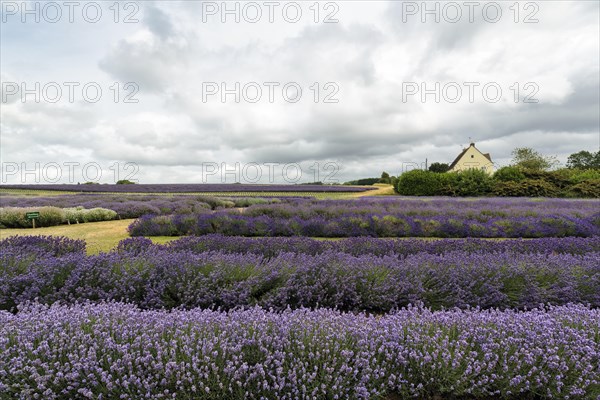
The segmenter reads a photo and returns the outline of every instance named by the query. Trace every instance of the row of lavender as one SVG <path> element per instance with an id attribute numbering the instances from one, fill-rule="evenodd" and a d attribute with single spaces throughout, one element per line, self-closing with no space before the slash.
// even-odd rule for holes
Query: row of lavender
<path id="1" fill-rule="evenodd" d="M 418 248 L 408 249 L 405 254 L 387 253 L 378 256 L 380 249 L 373 249 L 373 254 L 354 255 L 343 252 L 344 244 L 313 254 L 280 252 L 267 255 L 260 254 L 261 244 L 243 254 L 205 251 L 192 241 L 166 246 L 148 245 L 147 240 L 130 239 L 112 253 L 87 256 L 80 250 L 81 246 L 68 239 L 47 242 L 45 238 L 14 238 L 0 242 L 0 309 L 13 310 L 20 304 L 35 300 L 45 303 L 109 300 L 130 302 L 146 309 L 169 308 L 231 308 L 256 305 L 280 310 L 288 308 L 323 307 L 349 311 L 366 311 L 380 313 L 418 303 L 436 309 L 456 307 L 507 308 L 533 308 L 543 303 L 558 305 L 578 302 L 600 308 L 600 255 L 597 239 L 566 239 L 569 243 L 540 253 L 534 251 L 563 239 L 541 241 L 528 249 L 525 244 L 520 252 L 507 249 L 506 244 L 482 245 L 479 252 L 475 241 L 463 241 L 467 250 L 449 250 L 454 246 L 461 248 L 462 241 L 454 240 L 444 244 L 432 243 L 429 250 L 409 254 Z M 574 249 L 576 242 L 581 244 L 580 249 Z M 590 251 L 580 254 L 585 247 Z"/>
<path id="2" fill-rule="evenodd" d="M 588 237 L 600 235 L 600 213 L 583 217 L 572 217 L 559 215 L 531 216 L 518 216 L 512 215 L 501 217 L 483 214 L 473 217 L 464 214 L 451 215 L 445 214 L 425 215 L 402 213 L 394 214 L 354 214 L 350 212 L 338 217 L 315 216 L 305 219 L 297 216 L 283 217 L 265 215 L 255 216 L 237 212 L 217 211 L 218 212 L 192 215 L 158 216 L 146 215 L 133 222 L 129 227 L 130 236 L 174 236 L 220 234 L 231 236 L 261 236 L 349 237 L 367 236 L 376 237 L 430 237 L 453 238 L 473 237 L 496 238 L 511 238 L 560 237 L 573 236 Z"/>
<path id="3" fill-rule="evenodd" d="M 464 199 L 435 197 L 427 198 L 387 197 L 379 197 L 361 198 L 354 201 L 336 200 L 321 201 L 312 199 L 292 199 L 273 205 L 256 205 L 247 209 L 247 214 L 253 216 L 260 216 L 264 215 L 285 218 L 298 217 L 305 219 L 316 217 L 338 217 L 350 214 L 375 215 L 379 214 L 394 215 L 449 215 L 475 219 L 491 217 L 508 217 L 513 216 L 522 217 L 531 216 L 540 218 L 557 215 L 566 217 L 583 218 L 599 214 L 600 200 L 566 199 L 493 198 L 468 198 Z"/>
<path id="4" fill-rule="evenodd" d="M 52 206 L 62 208 L 83 207 L 87 209 L 96 208 L 106 208 L 116 211 L 121 218 L 134 218 L 146 214 L 188 214 L 209 209 L 249 207 L 245 212 L 250 216 L 268 216 L 286 218 L 298 217 L 305 219 L 316 217 L 339 217 L 347 214 L 380 215 L 394 215 L 399 214 L 428 216 L 441 214 L 454 215 L 475 219 L 481 217 L 534 216 L 541 217 L 556 215 L 578 218 L 590 217 L 599 212 L 600 200 L 536 199 L 518 199 L 496 198 L 475 199 L 375 197 L 344 201 L 335 200 L 321 201 L 308 198 L 282 198 L 236 197 L 226 198 L 203 195 L 107 194 L 82 193 L 74 195 L 48 196 L 33 196 L 29 197 L 2 195 L 2 207 L 31 207 Z"/>
<path id="5" fill-rule="evenodd" d="M 2 207 L 50 207 L 65 208 L 82 207 L 86 209 L 103 208 L 115 211 L 121 219 L 135 218 L 148 214 L 158 215 L 167 214 L 184 214 L 201 213 L 216 209 L 240 207 L 247 207 L 252 205 L 276 203 L 279 199 L 270 199 L 242 197 L 222 198 L 210 196 L 184 195 L 153 195 L 131 194 L 89 194 L 50 196 L 33 196 L 29 197 L 17 196 L 2 196 Z"/>
<path id="6" fill-rule="evenodd" d="M 357 237 L 334 240 L 321 240 L 304 237 L 271 237 L 251 238 L 208 234 L 210 235 L 184 237 L 164 245 L 154 245 L 151 240 L 144 238 L 132 238 L 124 240 L 120 243 L 118 249 L 133 252 L 145 251 L 152 248 L 170 249 L 174 251 L 190 251 L 196 253 L 211 252 L 254 254 L 269 258 L 282 253 L 290 253 L 316 255 L 330 251 L 357 256 L 366 255 L 403 257 L 411 254 L 424 253 L 440 255 L 458 250 L 471 254 L 476 253 L 538 253 L 550 256 L 558 254 L 582 254 L 600 252 L 600 236 L 585 238 L 572 237 L 560 238 L 520 239 L 490 240 L 474 238 L 425 240 L 408 238 L 404 239 L 383 239 L 367 237 Z"/>
<path id="7" fill-rule="evenodd" d="M 195 237 L 187 237 L 172 241 L 164 245 L 156 244 L 146 238 L 130 238 L 121 241 L 115 250 L 120 253 L 126 252 L 132 254 L 157 250 L 167 250 L 173 252 L 190 252 L 199 254 L 209 252 L 253 254 L 269 258 L 282 253 L 315 255 L 327 252 L 337 252 L 356 256 L 365 255 L 403 257 L 412 254 L 424 253 L 441 255 L 459 249 L 467 253 L 499 253 L 509 252 L 526 254 L 531 253 L 544 254 L 550 256 L 560 254 L 583 255 L 589 253 L 600 252 L 600 236 L 585 238 L 571 237 L 557 238 L 489 240 L 475 238 L 426 240 L 418 239 L 382 239 L 365 237 L 349 238 L 332 241 L 300 237 L 252 238 L 223 236 L 218 234 Z M 0 250 L 20 249 L 21 253 L 29 253 L 42 255 L 59 256 L 70 254 L 85 254 L 86 244 L 84 240 L 76 240 L 58 236 L 43 236 L 11 236 L 0 241 Z"/>
<path id="8" fill-rule="evenodd" d="M 535 201 L 520 199 L 479 199 L 475 200 L 453 199 L 432 199 L 410 200 L 394 198 L 390 199 L 363 199 L 355 201 L 321 201 L 306 199 L 287 199 L 279 203 L 264 205 L 252 205 L 242 211 L 223 210 L 207 214 L 163 216 L 146 215 L 132 224 L 129 229 L 132 236 L 168 236 L 201 235 L 216 233 L 235 236 L 281 236 L 346 237 L 368 236 L 377 237 L 540 237 L 591 236 L 600 235 L 600 201 L 566 200 Z"/>
<path id="9" fill-rule="evenodd" d="M 574 305 L 520 312 L 491 310 L 487 311 L 474 310 L 433 312 L 423 308 L 409 308 L 383 316 L 356 315 L 327 310 L 300 310 L 275 313 L 256 308 L 227 312 L 202 310 L 182 311 L 142 311 L 131 305 L 115 303 L 94 305 L 24 306 L 17 315 L 0 311 L 0 398 L 85 399 L 151 398 L 156 399 L 354 399 L 401 398 L 536 399 L 540 398 L 593 399 L 600 395 L 599 343 L 600 331 L 600 310 Z"/>

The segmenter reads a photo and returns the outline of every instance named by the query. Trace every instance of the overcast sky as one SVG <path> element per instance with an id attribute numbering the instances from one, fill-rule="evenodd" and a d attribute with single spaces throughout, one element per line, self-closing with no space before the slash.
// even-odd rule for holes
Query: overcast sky
<path id="1" fill-rule="evenodd" d="M 2 183 L 44 183 L 94 180 L 107 183 L 129 177 L 142 183 L 243 182 L 295 182 L 346 180 L 380 175 L 383 170 L 394 175 L 425 162 L 451 162 L 471 140 L 499 166 L 510 162 L 512 148 L 527 146 L 565 162 L 568 155 L 583 149 L 597 151 L 600 144 L 599 51 L 599 1 L 472 2 L 413 2 L 391 1 L 253 2 L 149 1 L 127 2 L 28 2 L 2 1 L 1 48 L 1 133 Z M 25 173 L 39 166 L 39 173 Z"/>

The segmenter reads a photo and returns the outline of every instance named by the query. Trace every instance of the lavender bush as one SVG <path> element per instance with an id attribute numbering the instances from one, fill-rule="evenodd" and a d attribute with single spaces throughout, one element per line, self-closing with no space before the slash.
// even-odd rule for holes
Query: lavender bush
<path id="1" fill-rule="evenodd" d="M 84 240 L 71 239 L 66 237 L 54 236 L 13 236 L 0 240 L 0 254 L 4 254 L 9 251 L 13 251 L 17 254 L 32 254 L 37 257 L 48 255 L 56 257 L 68 254 L 72 254 L 85 255 L 86 249 L 86 244 Z"/>
<path id="2" fill-rule="evenodd" d="M 394 254 L 379 256 L 368 254 L 358 256 L 329 250 L 319 254 L 283 253 L 267 256 L 253 254 L 180 251 L 133 240 L 124 243 L 113 253 L 88 256 L 81 253 L 39 257 L 20 250 L 20 246 L 0 245 L 0 309 L 13 310 L 17 305 L 37 299 L 43 303 L 110 300 L 131 302 L 145 308 L 217 308 L 230 309 L 240 306 L 259 305 L 277 309 L 309 307 L 324 307 L 355 311 L 364 310 L 379 313 L 420 301 L 435 309 L 455 307 L 510 308 L 531 308 L 543 303 L 559 305 L 574 302 L 600 307 L 600 252 L 594 251 L 585 254 L 531 253 L 472 251 L 452 251 L 436 254 L 422 252 L 401 256 Z"/>
<path id="3" fill-rule="evenodd" d="M 0 398 L 86 399 L 148 398 L 153 399 L 372 399 L 394 395 L 403 398 L 526 399 L 556 398 L 567 399 L 593 399 L 600 395 L 600 311 L 576 305 L 531 310 L 526 312 L 478 310 L 432 312 L 426 308 L 413 307 L 383 316 L 346 314 L 331 310 L 270 312 L 259 308 L 223 312 L 202 310 L 180 311 L 141 311 L 132 305 L 106 303 L 67 306 L 55 305 L 50 308 L 34 304 L 24 306 L 16 315 L 0 311 Z"/>

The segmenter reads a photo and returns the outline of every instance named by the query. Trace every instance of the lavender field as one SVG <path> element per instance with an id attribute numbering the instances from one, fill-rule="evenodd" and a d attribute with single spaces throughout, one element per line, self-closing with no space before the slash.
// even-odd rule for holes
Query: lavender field
<path id="1" fill-rule="evenodd" d="M 183 196 L 89 194 L 41 199 L 66 207 L 86 196 L 91 205 L 133 210 L 155 205 L 161 212 L 139 217 L 130 228 L 132 235 L 186 235 L 163 246 L 143 237 L 129 237 L 108 253 L 87 256 L 85 241 L 43 236 L 10 237 L 0 241 L 0 398 L 97 399 L 143 398 L 208 399 L 487 399 L 600 398 L 600 213 L 598 201 L 507 199 L 364 199 L 349 201 L 321 201 L 309 199 L 233 200 Z M 314 236 L 335 236 L 336 240 L 317 240 Z"/>

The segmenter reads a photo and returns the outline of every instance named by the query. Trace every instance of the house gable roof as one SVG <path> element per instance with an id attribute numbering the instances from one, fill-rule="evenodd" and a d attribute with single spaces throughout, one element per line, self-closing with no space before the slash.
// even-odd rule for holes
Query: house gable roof
<path id="1" fill-rule="evenodd" d="M 491 158 L 490 153 L 482 153 L 476 148 L 474 143 L 470 143 L 470 146 L 462 150 L 462 151 L 451 164 L 449 168 L 453 169 L 456 165 L 462 158 L 468 150 L 472 147 L 481 154 L 485 157 L 491 162 L 492 162 Z"/>

